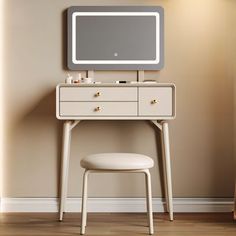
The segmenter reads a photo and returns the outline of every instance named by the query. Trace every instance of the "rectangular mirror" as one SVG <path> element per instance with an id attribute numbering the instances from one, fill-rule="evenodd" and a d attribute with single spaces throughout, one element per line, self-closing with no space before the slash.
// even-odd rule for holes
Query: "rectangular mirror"
<path id="1" fill-rule="evenodd" d="M 118 6 L 104 7 L 79 7 L 75 6 L 68 9 L 68 68 L 72 70 L 160 70 L 163 66 L 163 17 L 163 8 L 159 7 L 122 7 Z"/>

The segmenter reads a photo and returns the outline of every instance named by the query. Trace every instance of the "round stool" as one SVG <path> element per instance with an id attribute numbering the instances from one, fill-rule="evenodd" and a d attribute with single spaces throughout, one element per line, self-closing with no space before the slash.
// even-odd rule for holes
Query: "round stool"
<path id="1" fill-rule="evenodd" d="M 124 173 L 136 173 L 140 172 L 145 174 L 146 192 L 146 196 L 147 208 L 149 224 L 149 234 L 153 234 L 154 230 L 153 229 L 152 201 L 151 184 L 151 176 L 148 168 L 153 168 L 154 164 L 153 160 L 149 157 L 144 155 L 131 153 L 100 153 L 102 154 L 97 154 L 89 155 L 80 161 L 81 167 L 85 168 L 83 179 L 82 202 L 82 207 L 81 214 L 82 212 L 81 223 L 81 234 L 85 234 L 85 229 L 87 218 L 87 212 L 86 208 L 87 202 L 87 195 L 88 177 L 89 173 L 105 173 L 109 172 Z"/>

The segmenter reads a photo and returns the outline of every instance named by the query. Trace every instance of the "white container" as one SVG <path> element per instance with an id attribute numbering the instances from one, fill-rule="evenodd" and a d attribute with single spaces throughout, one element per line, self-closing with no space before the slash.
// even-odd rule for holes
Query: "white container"
<path id="1" fill-rule="evenodd" d="M 86 78 L 82 78 L 81 82 L 84 83 L 88 83 L 86 84 L 93 83 L 94 83 L 94 78 L 88 78 L 90 77 Z"/>

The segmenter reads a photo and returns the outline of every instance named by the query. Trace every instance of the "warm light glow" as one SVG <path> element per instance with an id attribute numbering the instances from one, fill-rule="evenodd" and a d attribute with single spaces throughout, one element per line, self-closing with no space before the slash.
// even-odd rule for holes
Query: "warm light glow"
<path id="1" fill-rule="evenodd" d="M 160 61 L 160 57 L 159 53 L 160 45 L 159 37 L 160 31 L 160 17 L 159 13 L 155 12 L 74 12 L 72 16 L 72 60 L 74 64 L 141 64 L 139 63 L 146 64 L 158 64 Z M 156 58 L 153 60 L 78 60 L 76 57 L 76 41 L 77 43 L 76 36 L 76 17 L 78 17 L 79 16 L 130 16 L 154 16 L 156 21 Z"/>
<path id="2" fill-rule="evenodd" d="M 3 43 L 4 39 L 3 39 L 4 19 L 4 0 L 0 0 L 0 25 L 0 70 L 0 212 L 2 212 L 2 208 L 3 208 L 2 204 L 3 192 L 3 166 L 4 146 L 4 142 L 3 138 L 4 134 L 4 114 L 3 109 L 4 111 L 3 105 L 4 107 L 3 96 L 3 74 L 4 50 Z"/>

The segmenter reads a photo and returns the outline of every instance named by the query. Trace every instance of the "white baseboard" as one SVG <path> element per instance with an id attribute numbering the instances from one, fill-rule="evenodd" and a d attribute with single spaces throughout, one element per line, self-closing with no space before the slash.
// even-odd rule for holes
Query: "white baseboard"
<path id="1" fill-rule="evenodd" d="M 173 198 L 174 208 L 174 212 L 231 212 L 233 208 L 233 199 L 231 198 Z M 58 212 L 58 198 L 2 198 L 0 204 L 0 212 Z M 146 207 L 145 198 L 89 198 L 88 203 L 88 211 L 91 212 L 146 212 Z M 66 204 L 66 212 L 80 212 L 81 202 L 81 198 L 68 198 Z M 164 212 L 164 208 L 165 204 L 162 198 L 153 198 L 153 212 Z"/>

